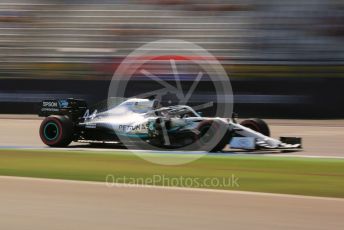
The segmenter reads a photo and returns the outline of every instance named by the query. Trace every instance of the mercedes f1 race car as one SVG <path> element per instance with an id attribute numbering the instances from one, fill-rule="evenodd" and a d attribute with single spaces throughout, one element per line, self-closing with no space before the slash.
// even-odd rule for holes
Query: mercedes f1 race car
<path id="1" fill-rule="evenodd" d="M 203 150 L 214 152 L 221 151 L 228 145 L 232 148 L 249 150 L 266 149 L 297 150 L 301 149 L 301 138 L 293 137 L 282 137 L 278 140 L 270 137 L 270 131 L 268 126 L 262 119 L 247 119 L 238 124 L 235 118 L 203 117 L 190 106 L 180 105 L 163 107 L 157 100 L 134 98 L 124 99 L 122 98 L 102 112 L 89 108 L 85 101 L 77 99 L 53 100 L 42 101 L 39 116 L 45 117 L 40 127 L 39 133 L 42 141 L 47 145 L 53 147 L 64 147 L 69 145 L 72 141 L 94 143 L 120 143 L 130 147 L 133 143 L 141 148 Z"/>

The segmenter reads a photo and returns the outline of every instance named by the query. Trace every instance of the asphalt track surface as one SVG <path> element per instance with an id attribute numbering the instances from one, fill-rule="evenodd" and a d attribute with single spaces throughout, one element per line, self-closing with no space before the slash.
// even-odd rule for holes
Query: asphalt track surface
<path id="1" fill-rule="evenodd" d="M 344 207 L 344 199 L 256 193 L 248 192 L 224 191 L 196 189 L 123 186 L 108 187 L 105 183 L 85 182 L 9 177 L 0 177 L 0 229 L 81 229 L 85 230 L 92 229 L 210 229 L 344 229 L 343 213 Z M 344 157 L 344 120 L 320 121 L 305 121 L 269 120 L 273 136 L 301 136 L 304 140 L 304 151 L 291 154 L 302 156 Z M 38 130 L 41 120 L 31 116 L 24 117 L 0 116 L 0 148 L 45 148 L 39 139 Z M 76 148 L 90 149 L 84 145 L 80 145 Z M 273 153 L 277 156 L 284 155 L 284 153 Z M 228 151 L 229 155 L 236 152 Z"/>
<path id="2" fill-rule="evenodd" d="M 107 187 L 105 183 L 86 182 L 8 177 L 0 177 L 1 190 L 0 203 L 0 229 L 9 229 L 33 230 L 42 229 L 80 229 L 87 230 L 102 229 L 119 229 L 123 230 L 132 229 L 222 229 L 255 229 L 259 230 L 274 229 L 291 229 L 296 230 L 315 229 L 344 229 L 344 222 L 342 218 L 344 207 L 344 199 L 296 196 L 243 192 L 194 189 L 147 187 Z"/>

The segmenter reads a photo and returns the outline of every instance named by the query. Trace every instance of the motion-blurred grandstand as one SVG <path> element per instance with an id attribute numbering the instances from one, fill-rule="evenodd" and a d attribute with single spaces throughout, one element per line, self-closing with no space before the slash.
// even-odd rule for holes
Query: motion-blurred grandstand
<path id="1" fill-rule="evenodd" d="M 43 98 L 70 97 L 83 97 L 91 101 L 103 100 L 107 95 L 107 86 L 117 66 L 130 52 L 144 44 L 160 39 L 181 39 L 195 43 L 206 49 L 221 61 L 231 78 L 236 101 L 235 110 L 244 115 L 260 115 L 274 117 L 343 117 L 344 109 L 344 98 L 341 91 L 344 81 L 344 2 L 340 0 L 264 0 L 260 1 L 246 0 L 217 0 L 213 1 L 195 0 L 111 0 L 71 0 L 67 1 L 39 0 L 18 0 L 8 1 L 0 0 L 0 7 L 0 59 L 0 100 L 2 104 L 0 112 L 34 113 L 34 104 Z"/>

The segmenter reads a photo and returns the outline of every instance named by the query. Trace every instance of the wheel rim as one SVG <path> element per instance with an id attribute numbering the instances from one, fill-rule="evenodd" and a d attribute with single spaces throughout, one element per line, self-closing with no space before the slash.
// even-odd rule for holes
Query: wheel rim
<path id="1" fill-rule="evenodd" d="M 48 141 L 53 140 L 57 138 L 59 134 L 59 129 L 57 125 L 53 122 L 49 122 L 45 125 L 44 130 L 44 136 Z"/>

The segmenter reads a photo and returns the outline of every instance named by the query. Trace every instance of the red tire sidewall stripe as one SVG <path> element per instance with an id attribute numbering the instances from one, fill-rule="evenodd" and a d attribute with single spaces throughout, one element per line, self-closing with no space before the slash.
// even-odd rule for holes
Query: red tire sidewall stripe
<path id="1" fill-rule="evenodd" d="M 41 124 L 40 131 L 40 136 L 42 141 L 47 145 L 51 145 L 55 144 L 61 140 L 63 135 L 63 131 L 61 122 L 56 118 L 55 117 L 52 117 L 45 119 L 43 123 Z M 57 125 L 59 129 L 59 134 L 57 139 L 55 140 L 50 141 L 45 138 L 44 135 L 44 128 L 48 122 L 50 122 L 52 121 L 57 124 Z"/>

